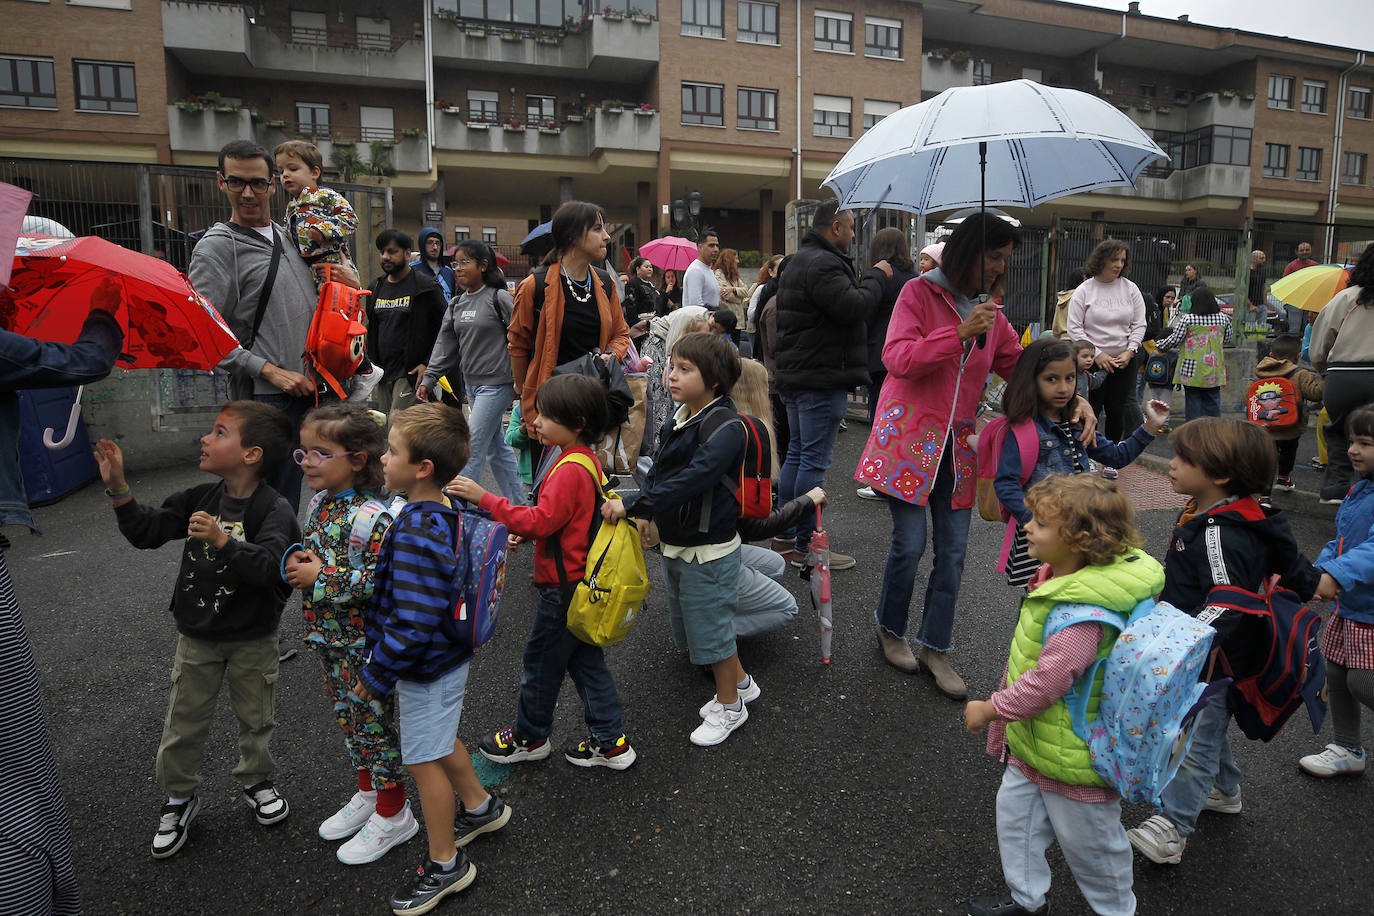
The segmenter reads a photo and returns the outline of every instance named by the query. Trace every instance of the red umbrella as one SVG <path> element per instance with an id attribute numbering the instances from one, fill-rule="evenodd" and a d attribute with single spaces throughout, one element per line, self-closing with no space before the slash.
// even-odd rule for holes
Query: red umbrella
<path id="1" fill-rule="evenodd" d="M 240 343 L 214 307 L 190 285 L 190 281 L 167 262 L 126 249 L 98 237 L 68 239 L 22 236 L 17 241 L 12 275 L 7 287 L 0 287 L 0 327 L 40 340 L 64 343 L 75 342 L 88 315 L 93 291 L 104 279 L 113 275 L 121 288 L 121 304 L 115 315 L 126 335 L 120 363 L 127 368 L 174 368 L 211 369 Z"/>
<path id="2" fill-rule="evenodd" d="M 656 266 L 665 270 L 683 270 L 699 257 L 697 245 L 686 238 L 671 236 L 666 236 L 646 243 L 639 248 L 639 255 L 647 259 Z"/>

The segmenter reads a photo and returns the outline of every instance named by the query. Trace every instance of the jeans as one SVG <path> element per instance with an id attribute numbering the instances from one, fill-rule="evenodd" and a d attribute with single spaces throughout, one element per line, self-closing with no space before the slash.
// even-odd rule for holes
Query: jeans
<path id="1" fill-rule="evenodd" d="M 526 505 L 525 489 L 520 478 L 514 451 L 506 442 L 502 422 L 505 411 L 509 409 L 515 397 L 513 384 L 495 386 L 471 385 L 465 387 L 472 412 L 468 418 L 470 433 L 470 458 L 460 473 L 464 477 L 479 481 L 484 467 L 489 461 L 493 475 L 502 494 L 513 505 Z"/>
<path id="2" fill-rule="evenodd" d="M 741 565 L 739 573 L 739 605 L 732 622 L 736 637 L 751 636 L 777 629 L 790 623 L 798 613 L 798 602 L 780 582 L 787 569 L 787 562 L 780 553 L 744 543 L 741 547 Z"/>
<path id="3" fill-rule="evenodd" d="M 825 473 L 832 459 L 841 420 L 844 414 L 848 393 L 843 389 L 814 390 L 810 389 L 785 389 L 780 392 L 787 414 L 790 436 L 786 460 L 782 463 L 779 481 L 779 503 L 784 504 L 824 482 Z M 801 523 L 780 533 L 781 538 L 793 537 L 797 551 L 805 553 L 815 526 L 815 519 L 808 515 Z"/>
<path id="4" fill-rule="evenodd" d="M 1221 388 L 1192 387 L 1184 385 L 1185 399 L 1185 422 L 1204 417 L 1221 417 Z"/>
<path id="5" fill-rule="evenodd" d="M 893 522 L 892 544 L 885 567 L 875 617 L 879 626 L 890 634 L 905 638 L 909 624 L 909 612 L 918 566 L 925 549 L 927 534 L 926 512 L 928 507 L 934 526 L 934 560 L 925 595 L 922 618 L 914 641 L 935 651 L 946 652 L 952 650 L 952 630 L 961 580 L 972 509 L 951 509 L 954 479 L 947 445 L 926 507 L 889 497 L 887 503 Z"/>
<path id="6" fill-rule="evenodd" d="M 1187 838 L 1195 829 L 1197 818 L 1213 786 L 1230 797 L 1239 793 L 1242 774 L 1232 755 L 1228 732 L 1231 719 L 1228 693 L 1223 691 L 1202 711 L 1195 729 L 1195 739 L 1178 771 L 1161 796 L 1161 812 L 1176 826 L 1181 837 Z"/>
<path id="7" fill-rule="evenodd" d="M 1037 786 L 1017 766 L 1008 765 L 996 799 L 997 836 L 1005 881 L 1015 903 L 1034 911 L 1044 904 L 1051 884 L 1051 872 L 1044 853 L 1056 840 L 1085 899 L 1094 913 L 1106 916 L 1132 916 L 1137 910 L 1133 890 L 1132 849 L 1121 821 L 1121 800 L 1097 803 L 1079 802 Z"/>
<path id="8" fill-rule="evenodd" d="M 523 658 L 523 668 L 515 732 L 524 740 L 546 739 L 552 733 L 555 707 L 565 673 L 571 677 L 584 706 L 584 718 L 592 737 L 604 746 L 623 735 L 623 706 L 601 647 L 581 642 L 567 628 L 567 608 L 572 592 L 564 593 L 559 587 L 536 587 L 539 598 Z"/>

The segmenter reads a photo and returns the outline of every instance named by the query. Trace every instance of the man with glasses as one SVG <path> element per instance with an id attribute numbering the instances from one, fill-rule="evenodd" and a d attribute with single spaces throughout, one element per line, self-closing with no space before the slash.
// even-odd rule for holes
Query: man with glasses
<path id="1" fill-rule="evenodd" d="M 260 400 L 282 409 L 291 419 L 296 438 L 293 447 L 299 446 L 299 428 L 306 412 L 317 403 L 317 382 L 303 365 L 302 356 L 318 294 L 310 269 L 283 228 L 271 222 L 270 201 L 277 182 L 270 152 L 251 141 L 237 140 L 226 144 L 219 153 L 217 183 L 230 205 L 231 218 L 210 228 L 195 246 L 188 272 L 193 285 L 217 307 L 241 344 L 221 361 L 218 368 L 229 374 L 230 398 Z M 299 465 L 289 461 L 268 482 L 295 507 L 299 508 L 302 475 Z M 356 286 L 356 274 L 335 264 L 332 278 Z M 319 403 L 334 398 L 327 388 L 320 385 Z"/>

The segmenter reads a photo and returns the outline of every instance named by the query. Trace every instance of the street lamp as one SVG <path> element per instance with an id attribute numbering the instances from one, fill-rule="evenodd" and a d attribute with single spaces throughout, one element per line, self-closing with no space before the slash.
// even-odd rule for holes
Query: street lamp
<path id="1" fill-rule="evenodd" d="M 691 190 L 682 197 L 674 200 L 671 209 L 674 223 L 681 229 L 685 237 L 694 240 L 701 209 L 702 196 L 699 190 Z"/>

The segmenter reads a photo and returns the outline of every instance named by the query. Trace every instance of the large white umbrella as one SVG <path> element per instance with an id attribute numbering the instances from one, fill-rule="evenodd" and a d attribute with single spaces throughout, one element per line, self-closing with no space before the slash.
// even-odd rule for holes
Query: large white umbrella
<path id="1" fill-rule="evenodd" d="M 986 85 L 952 88 L 925 102 L 899 110 L 869 129 L 849 150 L 823 183 L 837 193 L 843 207 L 871 208 L 884 207 L 924 213 L 970 206 L 1012 206 L 1030 208 L 1059 197 L 1111 186 L 1131 186 L 1148 163 L 1167 157 L 1154 141 L 1120 111 L 1103 100 L 1078 90 L 1054 88 L 1023 79 Z"/>

